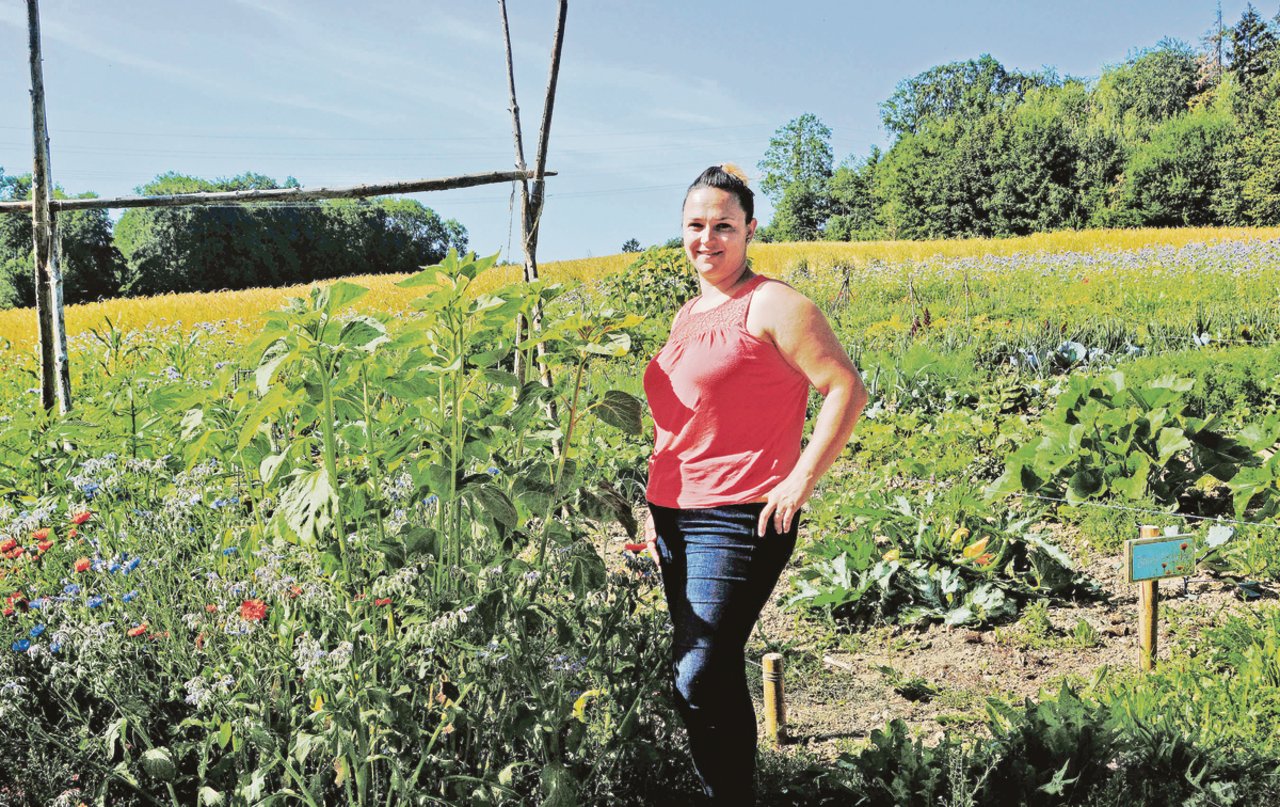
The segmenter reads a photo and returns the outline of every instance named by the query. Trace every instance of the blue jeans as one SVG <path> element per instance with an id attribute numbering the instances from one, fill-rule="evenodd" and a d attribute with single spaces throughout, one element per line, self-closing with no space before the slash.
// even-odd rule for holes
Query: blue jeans
<path id="1" fill-rule="evenodd" d="M 676 704 L 687 727 L 693 761 L 704 792 L 712 804 L 753 805 L 756 738 L 755 710 L 746 684 L 744 651 L 749 635 L 795 547 L 798 515 L 785 535 L 775 531 L 771 520 L 765 537 L 757 536 L 757 526 L 763 503 L 695 509 L 674 509 L 651 504 L 664 589 L 673 625 L 673 674 Z"/>

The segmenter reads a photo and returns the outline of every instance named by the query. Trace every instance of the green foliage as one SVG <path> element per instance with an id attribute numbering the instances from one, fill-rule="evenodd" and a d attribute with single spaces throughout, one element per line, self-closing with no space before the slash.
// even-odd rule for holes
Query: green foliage
<path id="1" fill-rule="evenodd" d="M 105 210 L 85 210 L 61 213 L 56 217 L 60 244 L 59 265 L 63 279 L 63 299 L 68 304 L 87 302 L 114 295 L 118 290 L 124 268 L 122 256 L 113 244 L 111 223 Z M 0 308 L 35 306 L 32 222 L 29 215 L 0 215 Z M 31 175 L 6 177 L 0 168 L 0 200 L 29 199 L 31 194 Z M 55 188 L 55 198 L 70 198 L 59 188 Z M 83 193 L 73 198 L 92 198 L 97 194 Z"/>
<path id="2" fill-rule="evenodd" d="M 827 535 L 806 549 L 806 564 L 792 581 L 796 590 L 788 602 L 844 621 L 910 624 L 983 625 L 1005 621 L 1017 614 L 1020 603 L 1032 598 L 1091 596 L 1097 587 L 1075 569 L 1069 558 L 1042 536 L 1029 530 L 1030 520 L 994 513 L 972 489 L 956 486 L 939 494 L 929 491 L 913 501 L 906 496 L 873 491 L 846 496 L 828 505 L 839 515 L 814 517 L 846 525 L 839 535 Z"/>
<path id="3" fill-rule="evenodd" d="M 1015 235 L 1089 226 L 1263 225 L 1280 223 L 1280 65 L 1276 21 L 1265 20 L 1250 6 L 1220 40 L 1226 40 L 1225 74 L 1214 55 L 1170 38 L 1134 53 L 1121 63 L 1104 68 L 1096 83 L 1058 77 L 1051 69 L 1034 74 L 1008 70 L 991 56 L 937 66 L 900 82 L 881 106 L 882 123 L 895 139 L 883 156 L 878 151 L 835 172 L 795 169 L 802 136 L 796 120 L 779 130 L 765 163 L 766 191 L 776 203 L 775 217 L 761 235 L 771 240 L 982 237 Z M 809 142 L 829 140 L 824 126 Z"/>
<path id="4" fill-rule="evenodd" d="M 1249 448 L 1219 430 L 1214 415 L 1202 418 L 1187 415 L 1184 395 L 1193 385 L 1191 380 L 1170 375 L 1135 386 L 1127 384 L 1123 373 L 1117 371 L 1101 379 L 1073 374 L 1054 408 L 1039 421 L 1040 435 L 1009 456 L 1005 473 L 990 487 L 990 494 L 1025 492 L 1066 498 L 1071 503 L 1100 498 L 1140 501 L 1151 498 L 1162 506 L 1177 507 L 1204 476 L 1228 483 L 1245 467 L 1259 465 L 1258 458 Z M 1249 502 L 1237 498 L 1237 513 Z"/>
<path id="5" fill-rule="evenodd" d="M 811 113 L 806 113 L 781 126 L 772 137 L 759 166 L 762 176 L 760 188 L 771 200 L 780 200 L 791 186 L 799 184 L 807 188 L 810 193 L 821 194 L 823 187 L 832 174 L 832 153 L 830 144 L 831 130 Z"/>
<path id="6" fill-rule="evenodd" d="M 495 261 L 455 254 L 404 281 L 419 314 L 391 324 L 347 310 L 366 290 L 342 281 L 316 290 L 271 315 L 253 346 L 221 344 L 216 325 L 185 333 L 123 333 L 108 323 L 84 343 L 96 365 L 70 417 L 51 415 L 31 399 L 8 407 L 0 431 L 0 536 L 30 542 L 35 529 L 48 528 L 54 542 L 5 581 L 23 592 L 22 615 L 5 624 L 33 644 L 0 657 L 0 676 L 34 682 L 21 692 L 24 730 L 0 738 L 0 753 L 15 761 L 28 746 L 74 764 L 85 799 L 126 805 L 138 794 L 204 804 L 260 802 L 291 793 L 302 803 L 514 803 L 540 795 L 564 804 L 617 804 L 619 792 L 644 802 L 671 771 L 659 749 L 669 745 L 675 713 L 651 696 L 668 651 L 659 613 L 645 606 L 653 579 L 609 572 L 589 537 L 602 519 L 629 520 L 631 507 L 597 467 L 602 434 L 639 432 L 641 404 L 623 391 L 590 384 L 585 368 L 623 357 L 636 317 L 600 311 L 547 315 L 536 341 L 517 342 L 514 314 L 550 302 L 555 290 L 522 284 L 479 295 L 471 286 Z M 521 385 L 508 368 L 517 350 L 530 362 L 542 340 L 555 383 Z M 92 503 L 90 519 L 67 536 L 65 515 Z M 71 565 L 82 553 L 94 559 L 82 572 Z"/>
<path id="7" fill-rule="evenodd" d="M 1236 121 L 1225 111 L 1202 107 L 1169 118 L 1154 128 L 1149 140 L 1136 147 L 1126 166 L 1126 179 L 1122 203 L 1139 226 L 1204 226 L 1220 222 L 1217 197 L 1224 189 L 1224 165 L 1227 145 L 1237 137 Z"/>
<path id="8" fill-rule="evenodd" d="M 987 53 L 977 59 L 937 66 L 899 83 L 894 92 L 880 107 L 883 127 L 892 135 L 900 137 L 921 132 L 929 123 L 951 118 L 977 118 L 1006 105 L 1012 105 L 1032 87 L 1056 84 L 1051 74 L 1027 74 L 1015 71 L 1011 72 Z"/>
<path id="9" fill-rule="evenodd" d="M 134 295 L 181 291 L 201 291 L 287 284 L 345 275 L 412 271 L 422 265 L 438 262 L 449 249 L 466 250 L 466 230 L 454 220 L 446 221 L 414 199 L 382 199 L 375 202 L 346 200 L 282 206 L 230 206 L 134 209 L 125 212 L 115 227 L 115 240 L 128 265 L 120 291 Z M 143 195 L 295 187 L 296 179 L 281 183 L 254 173 L 215 182 L 169 172 L 137 190 Z"/>

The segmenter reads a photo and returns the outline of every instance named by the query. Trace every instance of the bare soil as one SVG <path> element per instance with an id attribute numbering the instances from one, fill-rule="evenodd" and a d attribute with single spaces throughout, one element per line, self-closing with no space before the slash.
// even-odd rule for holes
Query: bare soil
<path id="1" fill-rule="evenodd" d="M 1053 628 L 1031 633 L 1023 621 L 980 630 L 932 625 L 924 629 L 905 627 L 832 626 L 783 607 L 803 558 L 803 550 L 798 548 L 757 625 L 747 649 L 749 674 L 761 733 L 764 737 L 760 658 L 766 652 L 784 653 L 786 738 L 783 752 L 799 751 L 809 758 L 830 759 L 866 745 L 872 731 L 902 718 L 916 735 L 932 745 L 948 730 L 964 734 L 985 724 L 987 697 L 998 696 L 1018 702 L 1057 690 L 1064 682 L 1085 683 L 1106 667 L 1110 674 L 1133 674 L 1139 665 L 1137 586 L 1125 582 L 1119 556 L 1094 553 L 1067 526 L 1052 526 L 1059 543 L 1099 585 L 1104 594 L 1096 601 L 1051 603 L 1046 615 Z M 1254 607 L 1237 595 L 1238 588 L 1232 580 L 1202 576 L 1188 581 L 1162 581 L 1157 658 L 1167 657 L 1175 632 L 1191 636 L 1229 613 Z M 600 548 L 612 571 L 624 571 L 619 550 L 625 537 L 615 534 L 603 536 Z M 807 539 L 802 526 L 801 548 Z"/>

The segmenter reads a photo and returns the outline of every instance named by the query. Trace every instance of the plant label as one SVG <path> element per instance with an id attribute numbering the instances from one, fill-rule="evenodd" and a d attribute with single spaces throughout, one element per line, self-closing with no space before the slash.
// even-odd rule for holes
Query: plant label
<path id="1" fill-rule="evenodd" d="M 1125 542 L 1125 565 L 1127 581 L 1131 583 L 1168 578 L 1187 577 L 1194 573 L 1196 562 L 1194 537 L 1189 535 L 1166 535 L 1149 538 L 1130 539 Z"/>

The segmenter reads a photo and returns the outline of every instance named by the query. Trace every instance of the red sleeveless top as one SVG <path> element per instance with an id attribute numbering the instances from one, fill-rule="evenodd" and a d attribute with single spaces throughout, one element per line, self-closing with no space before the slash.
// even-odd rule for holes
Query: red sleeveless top
<path id="1" fill-rule="evenodd" d="M 749 334 L 745 325 L 752 294 L 767 278 L 758 275 L 747 282 L 727 302 L 702 313 L 690 311 L 696 298 L 686 303 L 677 315 L 668 341 L 649 364 L 644 375 L 644 387 L 655 424 L 655 444 L 650 466 L 647 499 L 656 505 L 677 508 L 704 508 L 757 501 L 792 471 L 800 455 L 809 384 L 807 377 L 789 364 L 774 344 Z"/>

